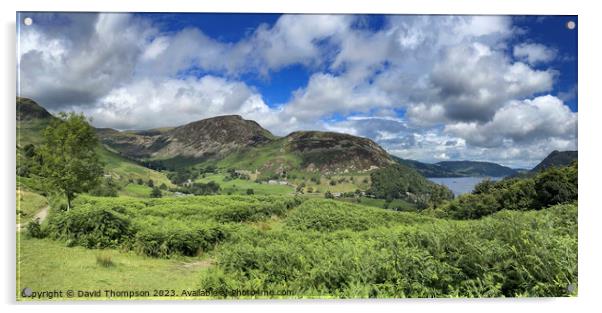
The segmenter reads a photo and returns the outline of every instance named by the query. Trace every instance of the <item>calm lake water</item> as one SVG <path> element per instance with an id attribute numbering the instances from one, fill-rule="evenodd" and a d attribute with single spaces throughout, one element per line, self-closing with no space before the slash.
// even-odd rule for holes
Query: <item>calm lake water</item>
<path id="1" fill-rule="evenodd" d="M 493 181 L 497 181 L 502 179 L 504 177 L 456 177 L 452 178 L 428 178 L 430 181 L 447 186 L 456 196 L 462 194 L 469 193 L 473 191 L 475 185 L 482 181 L 486 179 L 490 179 Z"/>

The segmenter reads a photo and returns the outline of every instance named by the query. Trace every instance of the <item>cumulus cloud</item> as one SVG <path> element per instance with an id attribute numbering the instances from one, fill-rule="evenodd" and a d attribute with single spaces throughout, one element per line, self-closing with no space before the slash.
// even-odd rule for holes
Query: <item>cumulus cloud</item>
<path id="1" fill-rule="evenodd" d="M 531 43 L 524 43 L 514 46 L 513 51 L 514 57 L 518 59 L 529 63 L 534 65 L 540 63 L 546 63 L 551 61 L 555 58 L 557 53 L 556 50 L 547 47 L 541 44 Z"/>
<path id="2" fill-rule="evenodd" d="M 102 127 L 115 127 L 121 129 L 144 129 L 157 127 L 176 126 L 201 119 L 224 114 L 237 114 L 269 124 L 270 120 L 265 119 L 272 113 L 270 108 L 264 103 L 260 95 L 252 88 L 241 82 L 227 80 L 219 77 L 205 76 L 201 78 L 169 79 L 160 81 L 147 79 L 140 80 L 113 90 L 99 101 L 95 107 L 84 109 L 86 114 L 93 117 L 95 125 Z"/>
<path id="3" fill-rule="evenodd" d="M 577 114 L 573 112 L 559 99 L 553 96 L 547 95 L 521 101 L 513 101 L 496 112 L 492 120 L 486 123 L 482 124 L 476 122 L 451 124 L 446 126 L 446 131 L 466 139 L 468 143 L 476 146 L 491 147 L 500 146 L 507 140 L 520 144 L 526 144 L 550 138 L 563 139 L 569 141 L 575 139 L 577 135 Z"/>
<path id="4" fill-rule="evenodd" d="M 20 34 L 21 48 L 18 60 L 20 73 L 20 92 L 23 96 L 32 97 L 52 109 L 59 109 L 71 105 L 93 105 L 95 101 L 123 83 L 130 80 L 145 38 L 152 35 L 156 30 L 126 14 L 61 14 L 57 15 L 37 14 L 33 17 L 35 22 L 32 27 L 23 28 Z"/>

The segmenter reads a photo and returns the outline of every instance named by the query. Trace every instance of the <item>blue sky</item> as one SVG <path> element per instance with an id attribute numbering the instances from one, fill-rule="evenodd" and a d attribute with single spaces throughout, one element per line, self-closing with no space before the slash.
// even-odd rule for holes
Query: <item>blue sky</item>
<path id="1" fill-rule="evenodd" d="M 91 117 L 95 126 L 122 129 L 140 129 L 178 125 L 221 114 L 237 114 L 256 121 L 279 136 L 297 130 L 320 130 L 344 132 L 371 138 L 397 156 L 429 162 L 470 159 L 495 162 L 514 167 L 531 167 L 553 150 L 577 149 L 577 31 L 566 28 L 568 21 L 578 22 L 576 16 L 422 16 L 400 15 L 289 15 L 267 14 L 141 14 L 21 13 L 18 18 L 33 17 L 34 25 L 19 27 L 20 94 L 37 101 L 54 112 L 70 110 L 82 112 Z"/>

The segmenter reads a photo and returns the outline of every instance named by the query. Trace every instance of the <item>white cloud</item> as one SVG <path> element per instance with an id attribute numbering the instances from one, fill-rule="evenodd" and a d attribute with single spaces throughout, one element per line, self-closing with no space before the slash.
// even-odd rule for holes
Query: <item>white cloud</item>
<path id="1" fill-rule="evenodd" d="M 515 46 L 514 45 L 513 52 L 514 57 L 518 59 L 533 65 L 540 63 L 546 63 L 551 61 L 555 58 L 557 54 L 556 50 L 547 47 L 541 44 L 531 43 L 523 43 Z"/>
<path id="2" fill-rule="evenodd" d="M 21 96 L 34 98 L 50 108 L 60 108 L 72 105 L 92 105 L 99 98 L 103 96 L 122 83 L 132 79 L 132 73 L 145 38 L 155 31 L 126 14 L 74 15 L 61 15 L 62 20 L 57 29 L 44 23 L 46 15 L 35 15 L 36 27 L 22 29 L 23 44 L 19 58 Z"/>
<path id="3" fill-rule="evenodd" d="M 201 78 L 167 79 L 162 81 L 146 79 L 140 80 L 113 90 L 106 96 L 99 100 L 98 105 L 85 111 L 87 115 L 92 116 L 96 125 L 102 127 L 115 127 L 121 129 L 141 129 L 170 126 L 176 126 L 201 119 L 218 115 L 237 114 L 254 119 L 261 123 L 265 120 L 269 124 L 269 115 L 275 113 L 263 101 L 260 95 L 250 87 L 243 83 L 212 76 L 205 76 Z"/>
<path id="4" fill-rule="evenodd" d="M 556 97 L 548 95 L 524 101 L 512 101 L 497 112 L 491 121 L 481 124 L 475 122 L 450 124 L 445 127 L 448 132 L 466 139 L 468 143 L 476 146 L 493 147 L 502 145 L 505 140 L 510 140 L 514 143 L 526 143 L 553 138 L 568 140 L 576 140 L 577 132 L 577 114 L 573 112 Z"/>

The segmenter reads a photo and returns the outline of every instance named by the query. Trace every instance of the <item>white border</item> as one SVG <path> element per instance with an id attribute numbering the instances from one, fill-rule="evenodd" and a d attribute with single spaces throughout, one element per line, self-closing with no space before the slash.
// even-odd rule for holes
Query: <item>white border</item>
<path id="1" fill-rule="evenodd" d="M 600 136 L 602 132 L 598 119 L 602 118 L 599 98 L 594 95 L 600 90 L 598 78 L 600 71 L 600 29 L 602 29 L 600 11 L 596 10 L 595 1 L 521 0 L 431 0 L 411 1 L 375 0 L 363 1 L 341 0 L 304 1 L 300 0 L 279 1 L 275 0 L 218 0 L 214 1 L 158 0 L 135 1 L 113 0 L 56 0 L 52 1 L 36 0 L 22 0 L 9 3 L 3 0 L 1 12 L 2 56 L 0 62 L 3 73 L 0 84 L 3 96 L 2 115 L 2 178 L 0 187 L 3 203 L 2 230 L 5 236 L 4 252 L 1 257 L 3 282 L 0 293 L 4 309 L 42 312 L 69 312 L 110 310 L 129 311 L 133 309 L 132 304 L 145 304 L 144 311 L 163 312 L 171 309 L 167 305 L 177 305 L 176 310 L 204 311 L 229 310 L 257 312 L 288 311 L 294 312 L 342 310 L 356 312 L 377 311 L 428 312 L 456 311 L 465 312 L 498 312 L 519 311 L 562 312 L 585 311 L 589 308 L 600 307 L 600 266 L 601 211 L 602 206 L 598 205 L 596 180 L 600 180 Z M 147 302 L 124 302 L 94 303 L 94 305 L 20 304 L 15 303 L 15 243 L 14 220 L 15 190 L 15 21 L 16 11 L 62 11 L 180 12 L 261 12 L 314 13 L 398 13 L 413 14 L 554 14 L 579 15 L 577 28 L 579 32 L 579 143 L 580 165 L 579 268 L 579 297 L 554 299 L 493 299 L 465 300 L 461 299 L 363 300 L 262 301 L 196 302 L 153 302 L 151 307 Z"/>

